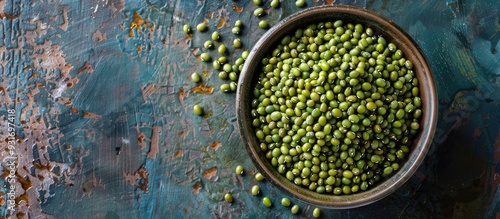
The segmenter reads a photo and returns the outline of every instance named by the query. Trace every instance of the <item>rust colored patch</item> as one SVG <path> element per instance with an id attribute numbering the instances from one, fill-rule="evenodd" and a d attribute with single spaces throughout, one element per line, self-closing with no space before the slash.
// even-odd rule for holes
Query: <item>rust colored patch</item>
<path id="1" fill-rule="evenodd" d="M 234 11 L 239 13 L 243 11 L 243 7 L 240 7 L 236 6 L 233 2 L 232 4 L 232 8 Z"/>
<path id="2" fill-rule="evenodd" d="M 209 180 L 214 177 L 217 173 L 217 169 L 218 168 L 215 167 L 211 168 L 207 170 L 204 171 L 202 175 L 203 175 L 203 177 L 207 179 L 208 180 Z"/>
<path id="3" fill-rule="evenodd" d="M 64 102 L 66 103 L 63 105 L 68 106 L 72 105 L 72 101 L 66 101 L 68 102 Z"/>
<path id="4" fill-rule="evenodd" d="M 24 66 L 23 71 L 33 70 L 35 68 L 31 65 L 29 65 L 25 67 Z"/>
<path id="5" fill-rule="evenodd" d="M 202 83 L 200 83 L 198 84 L 190 90 L 194 93 L 207 94 L 212 94 L 214 88 L 212 87 L 214 86 L 208 86 Z"/>
<path id="6" fill-rule="evenodd" d="M 69 82 L 68 84 L 67 82 L 67 87 L 69 88 L 73 87 L 73 83 Z"/>
<path id="7" fill-rule="evenodd" d="M 325 0 L 325 4 L 331 4 L 335 2 L 335 0 Z"/>
<path id="8" fill-rule="evenodd" d="M 147 155 L 148 158 L 155 159 L 159 150 L 159 136 L 161 132 L 161 130 L 159 126 L 154 126 L 153 129 L 153 131 L 151 139 L 150 150 Z"/>
<path id="9" fill-rule="evenodd" d="M 28 79 L 28 80 L 32 80 L 34 78 L 38 76 L 36 73 L 33 73 Z"/>
<path id="10" fill-rule="evenodd" d="M 198 194 L 201 188 L 201 184 L 198 180 L 195 184 L 194 186 L 193 184 L 193 192 L 194 194 Z"/>
<path id="11" fill-rule="evenodd" d="M 33 166 L 37 169 L 42 171 L 45 170 L 49 172 L 52 170 L 52 167 L 49 162 L 47 165 L 42 165 L 37 162 L 32 162 Z"/>
<path id="12" fill-rule="evenodd" d="M 219 149 L 222 145 L 220 142 L 216 141 L 214 141 L 209 147 L 214 150 L 215 150 L 215 151 Z"/>
<path id="13" fill-rule="evenodd" d="M 79 69 L 78 68 L 77 74 L 80 74 L 84 72 L 90 73 L 94 73 L 92 72 L 94 71 L 92 65 L 87 62 L 85 62 L 83 66 Z"/>
<path id="14" fill-rule="evenodd" d="M 98 30 L 97 30 L 93 33 L 92 37 L 97 39 L 97 42 L 100 42 L 107 39 L 106 34 L 107 33 L 102 33 Z"/>
<path id="15" fill-rule="evenodd" d="M 72 145 L 66 145 L 65 148 L 65 150 L 71 150 L 72 149 Z"/>
<path id="16" fill-rule="evenodd" d="M 134 29 L 139 29 L 144 22 L 144 21 L 137 11 L 135 11 L 133 16 L 133 20 L 130 24 L 130 28 L 129 35 L 130 37 L 134 37 L 133 30 Z"/>
<path id="17" fill-rule="evenodd" d="M 29 197 L 27 193 L 26 192 L 20 195 L 20 196 L 15 198 L 16 203 L 20 203 L 21 201 L 25 201 L 28 206 L 30 205 L 29 201 Z"/>
<path id="18" fill-rule="evenodd" d="M 126 173 L 124 176 L 126 181 L 127 181 L 132 185 L 138 186 L 139 188 L 145 192 L 148 192 L 148 186 L 149 182 L 147 168 L 146 170 L 144 166 L 142 166 L 133 173 L 135 174 Z"/>
<path id="19" fill-rule="evenodd" d="M 142 133 L 140 133 L 138 137 L 138 142 L 140 143 L 144 142 L 145 137 L 146 138 L 144 134 Z"/>
<path id="20" fill-rule="evenodd" d="M 224 18 L 220 19 L 220 20 L 217 26 L 215 27 L 218 29 L 222 28 L 225 24 L 225 19 Z"/>
<path id="21" fill-rule="evenodd" d="M 180 87 L 179 89 L 179 93 L 177 95 L 182 106 L 183 104 L 184 106 L 184 98 L 186 98 L 190 95 L 189 94 L 187 91 L 186 93 L 183 87 Z"/>
<path id="22" fill-rule="evenodd" d="M 62 14 L 64 23 L 62 23 L 59 27 L 61 30 L 66 31 L 68 27 L 69 23 L 68 22 L 68 10 L 67 8 L 63 8 L 62 10 Z"/>
<path id="23" fill-rule="evenodd" d="M 13 20 L 18 18 L 18 16 L 11 15 L 8 13 L 2 12 L 1 14 L 0 12 L 0 17 L 1 19 L 5 18 L 9 20 Z"/>
<path id="24" fill-rule="evenodd" d="M 94 119 L 98 119 L 102 117 L 101 116 L 91 112 L 85 111 L 83 113 L 83 117 L 86 118 L 90 119 L 90 118 Z"/>
<path id="25" fill-rule="evenodd" d="M 138 51 L 136 52 L 141 52 L 142 50 L 142 49 L 141 45 L 138 45 L 136 49 Z"/>
<path id="26" fill-rule="evenodd" d="M 177 149 L 174 155 L 174 158 L 178 158 L 179 157 L 183 154 L 183 150 L 181 149 Z"/>
<path id="27" fill-rule="evenodd" d="M 200 58 L 201 54 L 198 54 L 199 50 L 199 48 L 192 48 L 191 51 L 195 58 L 198 59 Z"/>
<path id="28" fill-rule="evenodd" d="M 79 112 L 79 110 L 73 107 L 70 107 L 70 112 L 73 113 L 78 114 Z"/>
<path id="29" fill-rule="evenodd" d="M 139 188 L 145 192 L 148 192 L 148 184 L 149 182 L 147 168 L 146 170 L 144 166 L 142 166 L 135 172 L 138 173 L 141 178 L 142 178 L 142 182 L 139 183 Z"/>
<path id="30" fill-rule="evenodd" d="M 209 18 L 212 19 L 214 14 L 214 12 L 210 12 L 209 14 Z M 207 22 L 208 20 L 204 18 L 204 22 Z"/>

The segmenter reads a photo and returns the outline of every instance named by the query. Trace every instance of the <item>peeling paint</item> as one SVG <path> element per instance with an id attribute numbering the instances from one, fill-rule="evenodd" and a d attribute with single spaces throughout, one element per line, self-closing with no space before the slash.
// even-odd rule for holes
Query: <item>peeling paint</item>
<path id="1" fill-rule="evenodd" d="M 205 179 L 210 180 L 215 176 L 216 176 L 217 172 L 217 168 L 215 167 L 208 169 L 203 172 L 203 174 L 202 174 Z"/>

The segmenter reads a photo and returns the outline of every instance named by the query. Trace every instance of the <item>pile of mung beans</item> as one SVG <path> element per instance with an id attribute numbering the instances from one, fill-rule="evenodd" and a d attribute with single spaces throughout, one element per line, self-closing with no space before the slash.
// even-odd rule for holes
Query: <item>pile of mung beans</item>
<path id="1" fill-rule="evenodd" d="M 419 120 L 422 114 L 418 83 L 411 61 L 406 59 L 402 51 L 393 43 L 388 41 L 369 27 L 340 20 L 307 25 L 282 38 L 280 43 L 262 61 L 259 78 L 254 90 L 251 113 L 256 136 L 260 142 L 260 147 L 277 171 L 295 184 L 320 193 L 339 195 L 355 193 L 369 189 L 385 178 L 393 175 L 408 154 L 414 137 L 419 129 Z"/>

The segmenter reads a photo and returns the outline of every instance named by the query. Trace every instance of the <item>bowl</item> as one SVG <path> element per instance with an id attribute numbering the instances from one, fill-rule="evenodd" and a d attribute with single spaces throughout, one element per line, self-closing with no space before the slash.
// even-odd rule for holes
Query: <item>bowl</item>
<path id="1" fill-rule="evenodd" d="M 404 31 L 391 21 L 375 13 L 359 7 L 340 5 L 326 5 L 313 7 L 298 12 L 282 20 L 266 32 L 258 41 L 251 50 L 242 70 L 237 89 L 236 104 L 237 122 L 241 138 L 247 152 L 258 171 L 262 173 L 268 181 L 289 196 L 306 203 L 324 208 L 341 209 L 360 207 L 377 201 L 389 195 L 402 186 L 416 171 L 424 159 L 432 141 L 435 130 L 437 118 L 437 94 L 431 70 L 424 56 L 416 43 Z M 413 63 L 415 74 L 419 81 L 419 87 L 423 114 L 421 118 L 419 132 L 414 137 L 410 152 L 398 170 L 391 176 L 365 191 L 343 195 L 321 194 L 296 185 L 280 174 L 266 158 L 255 135 L 255 131 L 252 125 L 251 108 L 251 103 L 253 96 L 253 90 L 257 82 L 259 70 L 262 66 L 261 61 L 279 43 L 283 36 L 294 32 L 297 28 L 324 21 L 334 21 L 340 18 L 345 22 L 359 23 L 372 28 L 374 32 L 383 36 L 388 42 L 392 42 L 403 51 L 405 57 Z"/>

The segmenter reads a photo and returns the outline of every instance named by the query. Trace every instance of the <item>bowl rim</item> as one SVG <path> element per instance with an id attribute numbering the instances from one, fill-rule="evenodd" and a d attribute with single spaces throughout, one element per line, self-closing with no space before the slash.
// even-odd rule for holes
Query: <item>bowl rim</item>
<path id="1" fill-rule="evenodd" d="M 266 32 L 254 45 L 250 51 L 241 72 L 236 94 L 236 106 L 237 126 L 246 151 L 259 172 L 263 174 L 268 181 L 284 193 L 294 198 L 310 204 L 325 208 L 340 209 L 355 208 L 373 203 L 391 194 L 404 184 L 417 170 L 427 154 L 435 132 L 438 116 L 437 93 L 431 69 L 419 46 L 405 31 L 390 20 L 369 10 L 355 6 L 343 5 L 323 5 L 308 8 L 295 13 L 283 19 Z M 250 100 L 245 100 L 245 94 L 250 95 L 248 88 L 244 88 L 247 83 L 253 84 L 255 80 L 253 75 L 255 68 L 261 64 L 250 65 L 254 62 L 260 63 L 260 59 L 268 53 L 271 47 L 268 43 L 275 44 L 287 33 L 307 24 L 320 22 L 321 16 L 349 16 L 346 20 L 366 19 L 364 23 L 371 27 L 379 30 L 383 29 L 383 36 L 390 35 L 395 44 L 402 50 L 406 58 L 410 55 L 415 70 L 415 74 L 419 81 L 420 95 L 422 99 L 422 107 L 423 115 L 421 119 L 421 129 L 415 139 L 420 138 L 419 146 L 415 140 L 409 156 L 400 169 L 392 176 L 380 182 L 369 190 L 347 195 L 320 194 L 295 185 L 280 174 L 273 168 L 269 168 L 269 160 L 260 158 L 258 153 L 263 153 L 258 146 L 255 139 L 249 136 L 254 132 L 250 121 L 243 119 L 250 114 L 249 104 Z M 405 45 L 404 49 L 399 45 Z"/>

